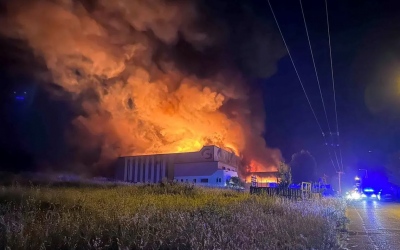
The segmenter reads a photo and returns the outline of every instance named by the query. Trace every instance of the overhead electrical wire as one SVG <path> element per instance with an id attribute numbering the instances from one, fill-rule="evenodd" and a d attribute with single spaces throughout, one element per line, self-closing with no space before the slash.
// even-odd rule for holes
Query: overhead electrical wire
<path id="1" fill-rule="evenodd" d="M 318 75 L 317 67 L 316 66 L 313 52 L 309 34 L 305 16 L 303 7 L 302 2 L 303 1 L 299 0 L 300 5 L 304 24 L 306 32 L 309 47 L 313 64 L 314 70 L 319 91 L 323 108 L 328 129 L 329 132 L 332 140 L 331 129 L 330 123 L 328 117 L 324 100 Z M 330 150 L 328 149 L 328 153 L 336 172 L 337 172 L 339 167 L 339 171 L 340 169 L 340 165 L 335 148 L 334 151 L 335 157 L 338 168 L 334 165 Z M 323 133 L 325 143 L 328 147 L 328 143 L 326 141 L 325 134 Z M 332 147 L 333 145 L 333 140 L 331 143 Z"/>
<path id="2" fill-rule="evenodd" d="M 304 86 L 297 69 L 294 62 L 287 44 L 282 32 L 279 24 L 270 2 L 270 0 L 267 0 L 273 16 L 284 44 L 288 53 L 290 59 L 303 91 L 311 110 L 319 128 L 322 135 L 326 144 L 327 144 L 325 136 L 325 134 L 313 108 L 311 103 Z M 331 159 L 332 165 L 333 165 L 336 171 L 337 171 L 337 169 L 333 162 L 332 157 Z M 331 158 L 331 156 L 329 150 L 328 152 Z M 339 168 L 341 167 L 339 166 L 338 166 Z"/>
<path id="3" fill-rule="evenodd" d="M 312 46 L 311 44 L 307 26 L 304 12 L 301 0 L 299 0 L 303 19 L 305 28 L 308 41 L 309 49 L 310 47 L 311 56 L 314 68 L 316 78 L 322 103 L 325 116 L 327 124 L 329 131 L 331 131 L 327 113 L 323 96 L 322 92 L 318 75 L 313 53 Z"/>
<path id="4" fill-rule="evenodd" d="M 294 62 L 289 49 L 284 38 L 283 34 L 281 30 L 278 22 L 272 7 L 269 0 L 267 0 L 276 23 L 282 39 L 284 44 L 286 48 L 290 59 L 294 68 L 296 74 L 300 83 L 306 98 L 312 112 L 320 130 L 322 134 L 324 134 L 323 130 L 314 110 L 311 103 L 303 84 Z"/>
<path id="5" fill-rule="evenodd" d="M 337 146 L 339 150 L 341 165 L 341 171 L 343 171 L 343 162 L 341 150 L 340 145 L 340 140 L 339 135 L 340 137 L 338 122 L 337 106 L 336 97 L 335 85 L 334 74 L 333 66 L 332 53 L 331 45 L 330 30 L 329 20 L 328 5 L 327 0 L 325 0 L 325 4 L 326 16 L 327 24 L 328 40 L 329 48 L 330 62 L 331 74 L 333 89 L 334 108 L 336 121 L 336 130 L 337 140 L 338 138 Z"/>

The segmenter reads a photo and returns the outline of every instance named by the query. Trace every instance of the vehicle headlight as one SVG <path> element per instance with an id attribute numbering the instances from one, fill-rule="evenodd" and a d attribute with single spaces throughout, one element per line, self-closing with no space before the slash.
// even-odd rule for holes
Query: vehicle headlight
<path id="1" fill-rule="evenodd" d="M 357 199 L 356 200 L 361 198 L 361 195 L 359 193 L 355 192 L 354 193 L 353 192 L 351 196 L 353 199 Z"/>

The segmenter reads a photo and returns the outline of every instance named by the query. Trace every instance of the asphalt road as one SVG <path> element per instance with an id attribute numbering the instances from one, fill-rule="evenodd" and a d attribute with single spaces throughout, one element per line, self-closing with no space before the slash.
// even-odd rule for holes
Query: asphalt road
<path id="1" fill-rule="evenodd" d="M 363 200 L 361 201 L 355 201 L 350 204 L 347 210 L 347 215 L 350 220 L 348 241 L 347 248 L 353 250 L 371 250 L 377 249 L 392 250 L 400 250 L 400 203 L 382 202 L 375 200 Z"/>

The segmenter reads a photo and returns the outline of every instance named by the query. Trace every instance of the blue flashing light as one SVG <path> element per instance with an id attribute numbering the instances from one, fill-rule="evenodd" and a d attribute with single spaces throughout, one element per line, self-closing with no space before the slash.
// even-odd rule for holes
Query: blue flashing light
<path id="1" fill-rule="evenodd" d="M 278 187 L 278 183 L 268 183 L 269 187 Z"/>
<path id="2" fill-rule="evenodd" d="M 24 100 L 25 98 L 26 97 L 20 96 L 16 96 L 16 100 Z"/>
<path id="3" fill-rule="evenodd" d="M 288 187 L 291 189 L 300 189 L 301 188 L 300 185 L 294 184 L 292 184 Z"/>
<path id="4" fill-rule="evenodd" d="M 365 187 L 364 192 L 374 192 L 374 189 L 370 188 L 366 188 Z"/>

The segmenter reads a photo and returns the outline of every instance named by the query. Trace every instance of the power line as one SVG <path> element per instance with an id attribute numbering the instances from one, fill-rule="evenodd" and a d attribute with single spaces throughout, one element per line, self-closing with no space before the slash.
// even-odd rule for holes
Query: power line
<path id="1" fill-rule="evenodd" d="M 316 121 L 321 132 L 324 137 L 325 137 L 323 130 L 319 122 L 315 112 L 312 106 L 310 101 L 303 84 L 296 67 L 295 65 L 289 49 L 284 38 L 283 34 L 281 30 L 278 22 L 272 7 L 269 0 L 267 0 L 271 10 L 273 16 L 279 31 L 284 44 L 286 48 L 290 59 L 294 68 L 296 74 L 298 78 L 304 93 L 308 103 Z"/>
<path id="2" fill-rule="evenodd" d="M 316 78 L 320 95 L 323 108 L 328 128 L 328 130 L 331 134 L 332 129 L 331 131 L 330 123 L 328 117 L 324 100 L 321 88 L 317 70 L 313 53 L 312 47 L 308 30 L 305 16 L 303 7 L 302 2 L 303 1 L 299 0 L 300 5 L 303 19 L 307 37 L 312 60 Z M 336 172 L 338 171 L 335 165 L 334 165 L 332 157 L 329 148 L 328 149 L 329 156 L 331 159 L 332 164 L 334 167 Z M 340 165 L 337 156 L 335 149 L 334 148 L 335 158 L 336 156 L 337 165 L 340 170 Z M 331 145 L 333 144 L 332 135 L 331 136 Z M 324 137 L 325 141 L 326 143 L 326 139 Z M 329 145 L 325 144 L 329 147 Z"/>
<path id="3" fill-rule="evenodd" d="M 339 171 L 335 164 L 334 163 L 331 153 L 328 147 L 328 151 L 329 157 L 333 166 L 335 170 L 335 172 L 338 172 Z M 326 140 L 325 139 L 325 144 L 329 147 L 327 143 L 326 144 Z"/>
<path id="4" fill-rule="evenodd" d="M 338 178 L 339 190 L 339 195 L 343 194 L 342 193 L 341 184 L 341 175 L 345 173 L 342 171 L 338 171 L 337 174 L 338 174 Z"/>
<path id="5" fill-rule="evenodd" d="M 328 37 L 329 47 L 330 62 L 331 74 L 333 88 L 334 106 L 334 107 L 336 122 L 336 132 L 338 139 L 338 145 L 340 154 L 341 164 L 341 168 L 343 172 L 343 163 L 341 151 L 340 146 L 339 132 L 338 119 L 337 108 L 336 97 L 335 84 L 333 67 L 332 52 L 331 46 L 330 31 L 329 19 L 328 8 L 327 0 L 325 0 L 325 5 L 327 24 Z"/>
<path id="6" fill-rule="evenodd" d="M 333 152 L 334 150 L 334 156 L 335 154 L 336 161 L 338 165 L 339 171 L 342 171 L 344 169 L 341 169 L 341 167 L 339 163 L 338 157 L 336 151 L 334 147 L 336 146 L 333 141 L 332 145 L 334 149 Z"/>
<path id="7" fill-rule="evenodd" d="M 309 46 L 311 54 L 313 64 L 316 78 L 318 86 L 321 99 L 325 116 L 329 131 L 331 131 L 327 113 L 323 96 L 321 88 L 319 79 L 315 62 L 312 47 L 309 35 L 307 26 L 304 12 L 301 0 L 299 0 L 302 13 L 302 15 L 306 32 Z"/>
<path id="8" fill-rule="evenodd" d="M 315 112 L 312 106 L 305 89 L 303 84 L 296 67 L 293 59 L 291 55 L 285 39 L 281 30 L 275 14 L 271 5 L 270 0 L 267 0 L 273 16 L 284 44 L 288 53 L 290 59 L 294 68 L 296 74 L 298 78 L 306 98 L 314 117 L 317 123 L 321 133 L 324 139 L 325 145 L 329 145 L 328 144 L 326 140 L 325 133 L 324 133 L 320 123 L 319 122 Z M 336 172 L 338 170 L 333 162 L 332 157 L 328 148 L 328 152 L 331 159 L 332 164 L 335 169 Z M 340 169 L 340 166 L 337 167 Z"/>

